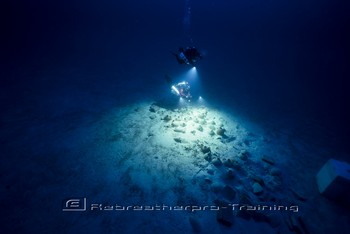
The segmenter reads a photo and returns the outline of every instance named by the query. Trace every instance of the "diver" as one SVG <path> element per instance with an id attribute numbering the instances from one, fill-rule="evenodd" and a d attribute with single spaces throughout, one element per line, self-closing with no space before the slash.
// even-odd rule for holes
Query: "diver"
<path id="1" fill-rule="evenodd" d="M 189 101 L 192 97 L 191 93 L 190 92 L 190 86 L 188 82 L 187 81 L 183 81 L 176 84 L 173 84 L 172 79 L 167 75 L 165 75 L 165 78 L 167 82 L 171 88 L 171 92 L 175 95 L 179 97 L 183 98 Z"/>
<path id="2" fill-rule="evenodd" d="M 185 64 L 195 66 L 195 63 L 198 61 L 196 60 L 202 59 L 202 56 L 198 50 L 194 47 L 186 47 L 186 49 L 180 47 L 177 53 L 172 53 L 176 58 L 179 64 Z"/>

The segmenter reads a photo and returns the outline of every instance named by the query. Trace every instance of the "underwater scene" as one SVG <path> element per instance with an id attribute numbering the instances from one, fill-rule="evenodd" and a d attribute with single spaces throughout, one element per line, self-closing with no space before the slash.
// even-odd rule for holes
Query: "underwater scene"
<path id="1" fill-rule="evenodd" d="M 350 233 L 350 85 L 350 47 L 350 2 L 341 0 L 280 1 L 274 0 L 229 1 L 219 0 L 144 1 L 92 0 L 31 1 L 13 0 L 0 2 L 2 30 L 0 72 L 0 152 L 1 158 L 0 169 L 1 233 L 188 233 L 343 234 Z"/>

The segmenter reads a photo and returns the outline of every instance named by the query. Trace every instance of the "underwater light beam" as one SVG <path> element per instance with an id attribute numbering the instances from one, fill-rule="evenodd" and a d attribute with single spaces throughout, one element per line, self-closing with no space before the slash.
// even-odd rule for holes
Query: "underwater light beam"
<path id="1" fill-rule="evenodd" d="M 205 105 L 205 100 L 201 97 L 203 96 L 199 96 L 198 99 L 198 104 L 203 105 Z"/>
<path id="2" fill-rule="evenodd" d="M 196 67 L 193 67 L 188 71 L 186 76 L 190 79 L 194 79 L 198 77 L 198 75 Z"/>
<path id="3" fill-rule="evenodd" d="M 171 87 L 173 91 L 175 91 L 179 96 L 180 94 L 180 93 L 177 88 L 173 85 L 172 87 Z"/>
<path id="4" fill-rule="evenodd" d="M 185 99 L 181 97 L 179 99 L 179 104 L 182 105 L 185 103 Z"/>

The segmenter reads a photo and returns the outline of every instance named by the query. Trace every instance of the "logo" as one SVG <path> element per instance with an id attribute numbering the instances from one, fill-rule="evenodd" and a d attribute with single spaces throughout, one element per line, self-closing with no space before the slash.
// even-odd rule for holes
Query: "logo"
<path id="1" fill-rule="evenodd" d="M 86 198 L 73 198 L 75 199 L 69 198 L 71 199 L 65 199 L 63 202 L 62 207 L 62 211 L 86 211 Z"/>

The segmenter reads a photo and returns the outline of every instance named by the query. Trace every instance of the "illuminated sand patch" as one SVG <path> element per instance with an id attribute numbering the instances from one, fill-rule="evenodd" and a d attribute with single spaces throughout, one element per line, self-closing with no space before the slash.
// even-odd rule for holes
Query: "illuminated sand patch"
<path id="1" fill-rule="evenodd" d="M 149 205 L 184 206 L 226 205 L 235 203 L 242 204 L 264 204 L 272 207 L 276 203 L 286 208 L 286 218 L 293 211 L 291 204 L 284 195 L 287 187 L 283 185 L 282 172 L 275 163 L 275 157 L 270 155 L 271 151 L 266 147 L 268 139 L 257 131 L 247 130 L 241 122 L 232 115 L 214 108 L 187 103 L 183 104 L 178 108 L 173 108 L 150 102 L 145 102 L 113 110 L 103 117 L 95 127 L 98 128 L 96 152 L 104 152 L 97 159 L 103 164 L 108 164 L 106 172 L 111 183 L 118 185 L 118 189 L 111 196 L 110 200 L 117 201 L 122 205 Z M 187 212 L 175 216 L 170 210 L 166 210 L 160 215 L 172 219 L 174 231 L 181 227 L 187 230 L 188 224 L 183 218 L 188 216 Z M 196 217 L 209 224 L 212 231 L 218 231 L 218 220 L 216 212 L 196 213 Z M 266 226 L 281 225 L 284 216 L 278 217 L 261 214 Z M 229 214 L 225 214 L 219 219 L 221 223 L 232 224 L 234 217 L 246 217 L 236 210 Z M 236 226 L 237 230 L 242 230 L 242 227 Z"/>

